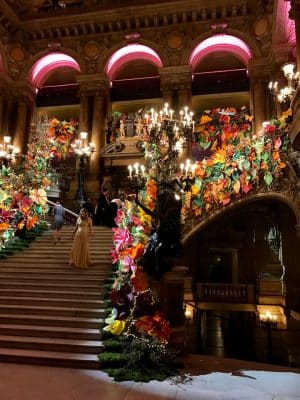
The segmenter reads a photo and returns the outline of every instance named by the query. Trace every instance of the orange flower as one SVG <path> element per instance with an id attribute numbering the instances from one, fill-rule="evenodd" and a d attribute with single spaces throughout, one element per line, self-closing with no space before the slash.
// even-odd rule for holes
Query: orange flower
<path id="1" fill-rule="evenodd" d="M 132 275 L 131 280 L 132 283 L 135 291 L 138 292 L 142 292 L 148 289 L 149 287 L 149 283 L 146 275 L 140 267 L 136 270 L 135 274 Z"/>
<path id="2" fill-rule="evenodd" d="M 0 222 L 0 232 L 3 232 L 7 230 L 10 226 L 10 224 L 6 222 Z"/>
<path id="3" fill-rule="evenodd" d="M 149 180 L 147 186 L 147 193 L 148 197 L 155 198 L 157 197 L 157 187 L 154 180 Z"/>
<path id="4" fill-rule="evenodd" d="M 28 230 L 29 230 L 33 228 L 37 223 L 39 220 L 38 216 L 35 216 L 37 215 L 31 216 L 30 215 L 27 217 L 26 228 Z"/>

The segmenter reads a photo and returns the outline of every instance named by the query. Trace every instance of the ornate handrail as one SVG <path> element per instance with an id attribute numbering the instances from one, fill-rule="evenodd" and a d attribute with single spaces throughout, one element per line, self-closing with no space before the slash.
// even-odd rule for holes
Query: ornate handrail
<path id="1" fill-rule="evenodd" d="M 71 210 L 67 208 L 63 208 L 65 209 L 65 218 L 67 221 L 72 223 L 75 224 L 76 220 L 77 219 L 79 215 Z M 47 198 L 47 203 L 55 207 L 56 203 L 48 199 Z M 70 216 L 71 217 L 66 217 L 66 215 Z"/>
<path id="2" fill-rule="evenodd" d="M 255 285 L 247 284 L 208 283 L 198 283 L 196 293 L 196 301 L 207 302 L 220 302 L 237 303 L 254 304 L 255 300 L 254 289 Z"/>

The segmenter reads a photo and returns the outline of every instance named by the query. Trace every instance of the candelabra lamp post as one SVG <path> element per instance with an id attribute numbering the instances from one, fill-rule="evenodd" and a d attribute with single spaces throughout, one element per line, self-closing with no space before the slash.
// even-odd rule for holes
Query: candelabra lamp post
<path id="1" fill-rule="evenodd" d="M 19 150 L 12 145 L 11 142 L 11 137 L 9 136 L 4 136 L 2 142 L 0 142 L 0 167 L 4 166 L 8 166 L 15 158 L 19 154 Z"/>
<path id="2" fill-rule="evenodd" d="M 264 313 L 259 315 L 260 325 L 262 328 L 266 329 L 267 335 L 267 356 L 268 362 L 272 363 L 273 361 L 273 350 L 272 335 L 272 331 L 277 328 L 278 323 L 277 320 L 277 316 L 272 314 L 270 311 L 266 311 L 265 315 Z"/>
<path id="3" fill-rule="evenodd" d="M 95 147 L 93 143 L 87 143 L 88 132 L 80 132 L 80 138 L 75 141 L 72 145 L 75 155 L 79 158 L 78 179 L 78 184 L 75 199 L 78 203 L 81 208 L 85 201 L 85 192 L 84 188 L 85 178 L 86 165 L 87 161 L 95 150 Z"/>

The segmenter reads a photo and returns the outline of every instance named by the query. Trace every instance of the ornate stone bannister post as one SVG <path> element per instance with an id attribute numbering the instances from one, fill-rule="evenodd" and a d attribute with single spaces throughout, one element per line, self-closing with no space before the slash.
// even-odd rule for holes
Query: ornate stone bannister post
<path id="1" fill-rule="evenodd" d="M 178 350 L 183 351 L 184 347 L 184 331 L 185 333 L 184 324 L 184 293 L 185 275 L 188 269 L 186 266 L 174 266 L 171 271 L 164 274 L 159 282 L 155 282 L 150 285 L 154 288 L 154 292 L 158 298 L 167 319 L 169 320 L 172 331 L 170 340 L 170 344 Z"/>

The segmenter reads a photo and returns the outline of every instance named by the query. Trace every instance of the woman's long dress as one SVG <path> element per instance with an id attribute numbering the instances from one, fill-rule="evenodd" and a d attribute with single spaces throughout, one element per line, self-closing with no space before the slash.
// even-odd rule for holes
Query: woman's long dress
<path id="1" fill-rule="evenodd" d="M 70 257 L 70 265 L 74 265 L 74 266 L 83 268 L 88 267 L 91 263 L 90 253 L 89 246 L 89 240 L 92 233 L 92 222 L 90 218 L 84 219 L 78 218 L 77 223 L 77 228 L 71 250 Z"/>

